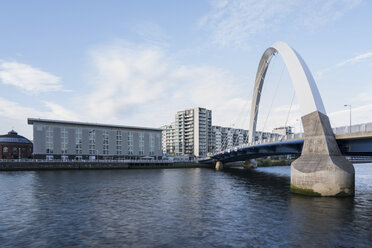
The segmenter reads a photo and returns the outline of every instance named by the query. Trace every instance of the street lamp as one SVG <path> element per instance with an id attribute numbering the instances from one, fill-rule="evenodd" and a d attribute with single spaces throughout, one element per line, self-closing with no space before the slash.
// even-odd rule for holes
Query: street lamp
<path id="1" fill-rule="evenodd" d="M 349 107 L 349 133 L 351 133 L 351 127 L 352 123 L 351 118 L 351 104 L 345 104 L 344 107 Z"/>

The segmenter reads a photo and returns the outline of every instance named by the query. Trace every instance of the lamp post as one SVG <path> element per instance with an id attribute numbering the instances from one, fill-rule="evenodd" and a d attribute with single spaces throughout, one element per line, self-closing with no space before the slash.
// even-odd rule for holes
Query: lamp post
<path id="1" fill-rule="evenodd" d="M 351 104 L 345 104 L 344 107 L 349 107 L 349 133 L 351 133 L 351 127 L 352 123 L 351 118 Z"/>

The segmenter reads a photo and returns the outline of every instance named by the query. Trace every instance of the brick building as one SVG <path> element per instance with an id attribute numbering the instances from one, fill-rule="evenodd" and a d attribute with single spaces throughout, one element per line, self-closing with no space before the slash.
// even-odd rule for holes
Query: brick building
<path id="1" fill-rule="evenodd" d="M 33 149 L 33 145 L 31 141 L 24 137 L 19 135 L 13 130 L 12 130 L 5 135 L 0 135 L 0 159 L 11 159 L 28 158 L 32 158 Z"/>

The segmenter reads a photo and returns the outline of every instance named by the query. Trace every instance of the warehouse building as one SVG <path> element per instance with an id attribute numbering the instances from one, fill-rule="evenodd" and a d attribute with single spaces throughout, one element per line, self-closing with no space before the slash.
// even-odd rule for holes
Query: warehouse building
<path id="1" fill-rule="evenodd" d="M 130 126 L 113 125 L 65 121 L 41 119 L 29 118 L 27 123 L 33 126 L 34 158 L 51 160 L 55 159 L 70 160 L 83 160 L 112 159 L 116 160 L 123 159 L 138 159 L 142 158 L 149 159 L 160 159 L 162 155 L 161 146 L 161 129 Z"/>

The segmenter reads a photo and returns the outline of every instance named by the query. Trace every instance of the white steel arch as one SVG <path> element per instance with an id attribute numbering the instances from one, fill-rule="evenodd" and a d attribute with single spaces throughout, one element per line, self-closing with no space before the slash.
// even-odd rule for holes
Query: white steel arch
<path id="1" fill-rule="evenodd" d="M 326 115 L 326 112 L 320 95 L 313 77 L 305 62 L 297 52 L 287 44 L 283 42 L 278 42 L 267 48 L 260 61 L 256 76 L 253 96 L 252 100 L 250 120 L 249 137 L 250 142 L 255 142 L 256 127 L 261 93 L 267 70 L 272 57 L 274 54 L 279 53 L 283 59 L 290 76 L 300 105 L 301 115 L 304 116 L 313 112 L 318 111 Z"/>

